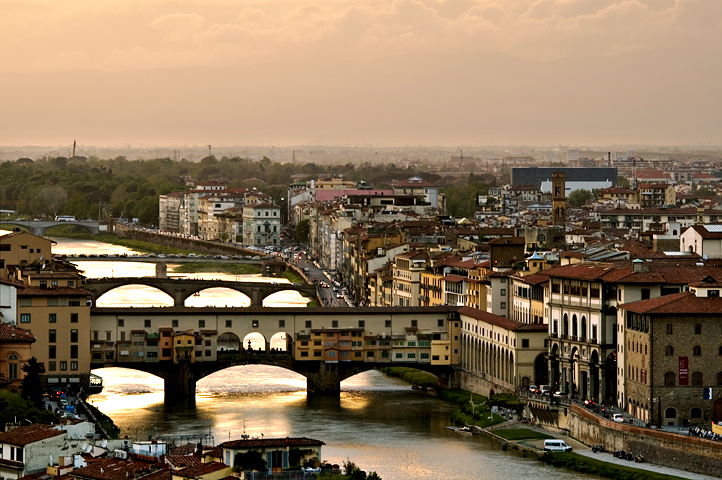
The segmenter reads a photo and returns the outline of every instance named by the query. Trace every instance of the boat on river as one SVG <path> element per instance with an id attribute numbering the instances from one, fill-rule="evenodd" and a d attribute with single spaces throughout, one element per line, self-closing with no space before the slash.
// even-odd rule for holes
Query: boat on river
<path id="1" fill-rule="evenodd" d="M 471 434 L 473 433 L 472 429 L 468 426 L 460 427 L 450 426 L 445 427 L 450 430 L 455 431 L 460 433 Z"/>

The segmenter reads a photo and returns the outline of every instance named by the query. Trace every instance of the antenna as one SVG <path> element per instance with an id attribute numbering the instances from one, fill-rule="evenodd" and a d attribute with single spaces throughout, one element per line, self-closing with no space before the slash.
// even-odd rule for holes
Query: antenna
<path id="1" fill-rule="evenodd" d="M 210 144 L 206 145 L 208 146 L 209 152 L 209 157 L 212 156 L 212 149 L 211 151 L 212 145 Z"/>

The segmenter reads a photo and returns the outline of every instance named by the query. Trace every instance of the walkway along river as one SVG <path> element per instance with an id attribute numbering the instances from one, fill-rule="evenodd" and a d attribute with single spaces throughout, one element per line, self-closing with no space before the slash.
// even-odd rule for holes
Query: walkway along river
<path id="1" fill-rule="evenodd" d="M 163 404 L 163 380 L 137 371 L 118 369 L 101 369 L 94 372 L 105 379 L 104 393 L 90 397 L 90 402 L 112 418 L 124 433 L 135 439 L 162 438 L 191 441 L 193 436 L 211 434 L 215 444 L 238 438 L 244 433 L 261 437 L 306 436 L 324 441 L 323 459 L 340 465 L 347 457 L 367 471 L 376 471 L 385 480 L 421 478 L 438 479 L 492 479 L 497 480 L 594 478 L 559 469 L 502 450 L 499 444 L 485 437 L 464 435 L 446 429 L 453 407 L 431 395 L 412 390 L 408 384 L 372 371 L 352 377 L 343 383 L 340 398 L 307 398 L 305 377 L 276 367 L 247 366 L 225 369 L 198 382 L 196 407 Z M 104 295 L 98 305 L 172 305 L 172 299 L 152 289 L 137 286 Z M 155 270 L 152 264 L 95 262 L 77 262 L 90 278 L 110 276 L 153 276 Z M 55 239 L 58 243 L 53 250 L 57 253 L 135 253 L 125 248 L 89 241 Z M 191 297 L 185 305 L 248 305 L 248 300 L 235 293 L 222 292 L 202 292 L 200 297 Z M 266 301 L 276 306 L 305 305 L 305 300 L 295 292 L 281 292 Z M 225 278 L 220 273 L 198 274 L 198 278 Z"/>

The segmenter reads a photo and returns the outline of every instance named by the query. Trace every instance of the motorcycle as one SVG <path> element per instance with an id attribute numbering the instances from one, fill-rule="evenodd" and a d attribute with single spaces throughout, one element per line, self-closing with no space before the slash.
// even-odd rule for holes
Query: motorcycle
<path id="1" fill-rule="evenodd" d="M 626 452 L 623 450 L 619 450 L 612 453 L 615 458 L 619 458 L 622 459 L 626 457 Z"/>
<path id="2" fill-rule="evenodd" d="M 634 459 L 635 463 L 644 463 L 644 457 L 640 454 L 641 455 L 637 455 Z"/>
<path id="3" fill-rule="evenodd" d="M 628 454 L 627 452 L 625 459 L 628 461 L 632 461 L 634 458 L 633 454 L 630 451 Z"/>
<path id="4" fill-rule="evenodd" d="M 591 449 L 592 452 L 595 453 L 600 452 L 604 452 L 603 445 L 593 445 Z"/>

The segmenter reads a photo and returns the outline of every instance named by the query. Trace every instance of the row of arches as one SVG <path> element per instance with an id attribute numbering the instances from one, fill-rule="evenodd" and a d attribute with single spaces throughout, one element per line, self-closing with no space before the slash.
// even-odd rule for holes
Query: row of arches
<path id="1" fill-rule="evenodd" d="M 106 292 L 96 300 L 96 306 L 103 307 L 126 305 L 143 306 L 174 306 L 173 298 L 155 287 L 144 285 L 125 285 Z M 235 290 L 219 287 L 214 287 L 200 291 L 186 299 L 184 306 L 189 307 L 221 306 L 234 307 L 247 307 L 251 305 L 251 299 L 246 295 Z M 296 291 L 288 289 L 273 293 L 263 300 L 263 307 L 296 307 L 302 307 L 308 305 L 309 299 Z"/>
<path id="2" fill-rule="evenodd" d="M 563 319 L 562 330 L 562 334 L 566 336 L 570 335 L 575 338 L 585 339 L 589 337 L 588 332 L 587 318 L 583 314 L 581 317 L 581 322 L 579 322 L 576 314 L 572 314 L 571 325 L 571 334 L 569 328 L 570 324 L 569 321 L 569 317 L 567 313 L 565 313 Z"/>
<path id="3" fill-rule="evenodd" d="M 548 378 L 546 362 L 543 354 L 538 355 L 534 364 L 534 372 L 529 376 L 517 378 L 517 370 L 513 350 L 473 336 L 463 334 L 461 349 L 461 367 L 471 371 L 478 375 L 486 375 L 488 380 L 507 384 L 507 388 L 520 387 L 528 387 L 531 383 L 540 384 L 545 384 Z"/>
<path id="4" fill-rule="evenodd" d="M 216 343 L 217 353 L 224 353 L 257 352 L 273 353 L 275 352 L 284 353 L 292 352 L 292 337 L 285 332 L 278 332 L 269 339 L 266 339 L 265 336 L 258 332 L 253 332 L 248 334 L 242 339 L 232 332 L 226 332 L 218 336 Z"/>

